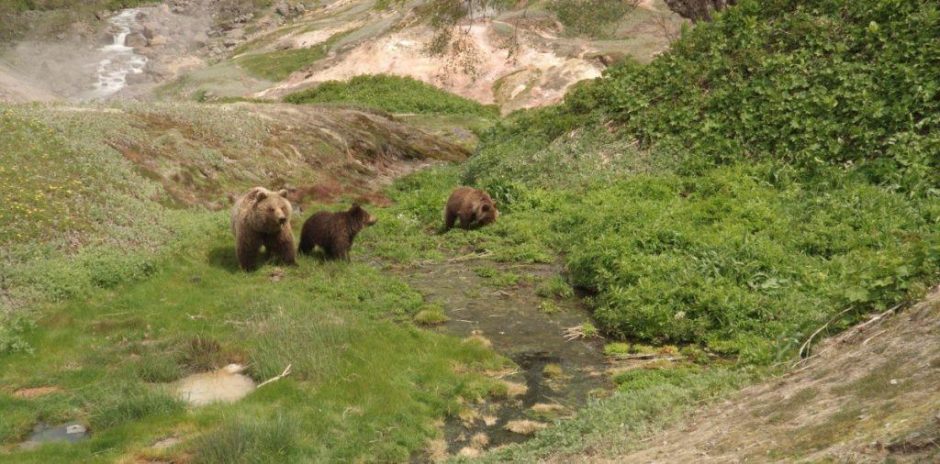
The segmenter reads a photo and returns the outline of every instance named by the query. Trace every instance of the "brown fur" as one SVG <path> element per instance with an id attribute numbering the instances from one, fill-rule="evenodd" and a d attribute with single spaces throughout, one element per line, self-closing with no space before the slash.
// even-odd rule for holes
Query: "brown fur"
<path id="1" fill-rule="evenodd" d="M 499 216 L 499 212 L 490 196 L 485 191 L 469 187 L 459 187 L 453 191 L 447 202 L 444 215 L 445 222 L 444 230 L 450 230 L 459 218 L 459 226 L 464 229 L 469 229 L 483 226 L 494 222 Z"/>
<path id="2" fill-rule="evenodd" d="M 314 214 L 305 221 L 302 229 L 299 249 L 301 253 L 308 254 L 317 246 L 321 247 L 328 259 L 340 259 L 349 260 L 348 253 L 357 234 L 363 229 L 374 224 L 378 220 L 357 204 L 355 204 L 346 212 L 333 212 L 321 211 Z"/>
<path id="3" fill-rule="evenodd" d="M 268 255 L 277 256 L 284 264 L 291 265 L 295 264 L 295 252 L 290 220 L 292 211 L 291 203 L 285 197 L 287 190 L 274 192 L 261 187 L 255 187 L 236 201 L 232 211 L 232 227 L 236 243 L 236 254 L 241 268 L 250 271 L 256 269 L 259 252 L 263 245 Z"/>

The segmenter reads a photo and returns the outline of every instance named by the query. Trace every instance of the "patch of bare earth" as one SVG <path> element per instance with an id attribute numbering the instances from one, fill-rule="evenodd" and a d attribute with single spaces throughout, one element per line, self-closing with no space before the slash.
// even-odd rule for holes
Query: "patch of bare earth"
<path id="1" fill-rule="evenodd" d="M 577 456 L 581 462 L 635 462 L 650 463 L 683 462 L 715 463 L 734 462 L 940 462 L 940 289 L 935 289 L 925 301 L 897 313 L 887 312 L 822 343 L 811 357 L 783 376 L 745 389 L 722 403 L 709 406 L 694 413 L 684 424 L 649 437 L 633 452 L 625 455 L 597 457 Z M 567 462 L 571 456 L 555 456 L 553 462 Z"/>
<path id="2" fill-rule="evenodd" d="M 19 389 L 12 392 L 14 397 L 27 399 L 34 398 L 64 391 L 60 387 L 54 386 L 44 386 L 43 387 L 25 388 Z"/>

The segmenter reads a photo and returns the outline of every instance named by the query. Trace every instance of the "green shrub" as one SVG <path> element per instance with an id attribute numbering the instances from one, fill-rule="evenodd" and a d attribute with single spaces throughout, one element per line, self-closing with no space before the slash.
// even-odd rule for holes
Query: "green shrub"
<path id="1" fill-rule="evenodd" d="M 560 276 L 552 276 L 539 284 L 536 288 L 536 294 L 541 297 L 546 298 L 570 298 L 574 296 L 573 288 Z"/>
<path id="2" fill-rule="evenodd" d="M 605 334 L 652 343 L 692 343 L 748 361 L 765 362 L 791 352 L 811 330 L 846 308 L 850 308 L 835 330 L 858 319 L 860 314 L 919 296 L 940 277 L 940 156 L 936 155 L 940 138 L 940 85 L 930 64 L 932 33 L 940 20 L 940 9 L 935 2 L 917 1 L 890 6 L 878 1 L 744 2 L 709 23 L 699 25 L 648 66 L 628 63 L 608 71 L 603 78 L 574 87 L 560 106 L 515 113 L 483 136 L 478 153 L 465 166 L 461 181 L 487 188 L 506 213 L 500 224 L 519 236 L 529 223 L 540 225 L 542 231 L 530 237 L 564 255 L 572 284 L 593 293 L 594 314 Z M 508 235 L 497 227 L 486 233 Z"/>
<path id="3" fill-rule="evenodd" d="M 413 78 L 388 75 L 359 75 L 345 82 L 337 81 L 325 82 L 314 88 L 285 96 L 284 101 L 297 104 L 316 103 L 335 103 L 356 104 L 396 113 L 428 113 L 476 115 L 495 119 L 499 114 L 498 108 L 481 104 L 447 92 Z"/>
<path id="4" fill-rule="evenodd" d="M 439 325 L 449 320 L 442 306 L 438 304 L 427 304 L 414 315 L 414 321 L 419 324 L 427 326 Z"/>
<path id="5" fill-rule="evenodd" d="M 555 13 L 559 20 L 565 27 L 567 32 L 577 35 L 584 35 L 592 37 L 597 37 L 610 35 L 612 27 L 627 14 L 636 8 L 635 2 L 628 0 L 553 0 L 548 7 Z"/>
<path id="6" fill-rule="evenodd" d="M 29 331 L 35 327 L 35 322 L 26 315 L 19 313 L 12 313 L 0 312 L 0 355 L 22 352 L 30 353 L 34 350 L 24 337 Z"/>
<path id="7" fill-rule="evenodd" d="M 723 13 L 717 21 L 700 24 L 675 44 L 672 50 L 645 67 L 629 63 L 610 70 L 595 90 L 603 106 L 629 133 L 647 145 L 669 143 L 688 151 L 691 163 L 725 163 L 745 159 L 763 158 L 780 160 L 811 171 L 823 163 L 863 172 L 872 182 L 905 188 L 920 195 L 940 187 L 940 156 L 925 156 L 930 146 L 936 148 L 940 118 L 940 83 L 936 76 L 936 30 L 940 21 L 940 5 L 933 1 L 883 2 L 872 0 L 850 2 L 822 0 L 807 2 L 747 0 Z"/>

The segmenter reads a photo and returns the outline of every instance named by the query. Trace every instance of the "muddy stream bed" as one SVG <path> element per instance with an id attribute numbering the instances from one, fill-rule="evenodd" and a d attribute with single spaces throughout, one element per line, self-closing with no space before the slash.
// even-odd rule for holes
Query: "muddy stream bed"
<path id="1" fill-rule="evenodd" d="M 591 320 L 588 312 L 576 297 L 559 300 L 539 297 L 534 290 L 539 283 L 562 272 L 558 265 L 520 265 L 508 266 L 480 260 L 440 263 L 411 268 L 403 276 L 409 284 L 423 293 L 429 302 L 442 304 L 449 319 L 435 330 L 461 338 L 479 336 L 492 343 L 492 348 L 515 362 L 519 368 L 502 378 L 511 385 L 507 399 L 491 400 L 471 407 L 472 411 L 449 419 L 445 425 L 445 438 L 449 454 L 473 455 L 486 449 L 531 438 L 532 428 L 540 428 L 557 418 L 573 415 L 595 393 L 605 391 L 611 387 L 601 338 L 566 340 L 565 330 Z M 517 284 L 506 287 L 494 287 L 492 280 L 481 276 L 481 268 L 513 273 L 521 278 Z M 548 299 L 551 312 L 539 306 Z"/>

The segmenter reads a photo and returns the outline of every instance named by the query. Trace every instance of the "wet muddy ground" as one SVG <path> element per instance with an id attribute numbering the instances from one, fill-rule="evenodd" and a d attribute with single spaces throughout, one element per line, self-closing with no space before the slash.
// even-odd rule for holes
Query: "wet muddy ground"
<path id="1" fill-rule="evenodd" d="M 605 374 L 606 362 L 600 338 L 567 340 L 565 330 L 590 320 L 588 312 L 576 298 L 559 299 L 539 297 L 535 290 L 539 283 L 561 273 L 558 265 L 501 265 L 481 260 L 432 264 L 409 269 L 405 277 L 409 284 L 423 293 L 429 302 L 443 305 L 449 320 L 437 328 L 440 332 L 459 337 L 482 337 L 492 343 L 493 349 L 514 361 L 519 368 L 501 377 L 509 384 L 507 399 L 488 400 L 449 420 L 445 426 L 445 437 L 449 454 L 473 454 L 482 450 L 527 439 L 532 432 L 555 418 L 573 414 L 594 394 L 608 389 L 611 383 Z M 501 275 L 511 275 L 518 282 L 508 285 L 480 270 L 494 270 Z"/>

